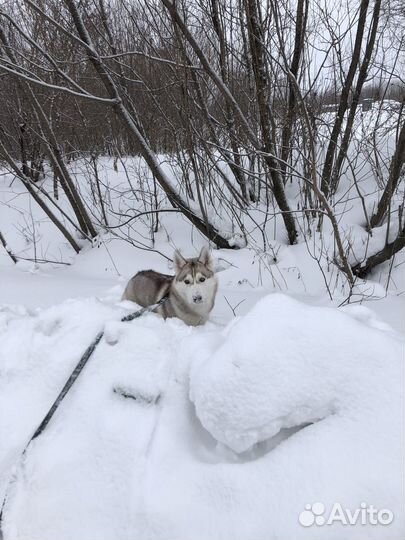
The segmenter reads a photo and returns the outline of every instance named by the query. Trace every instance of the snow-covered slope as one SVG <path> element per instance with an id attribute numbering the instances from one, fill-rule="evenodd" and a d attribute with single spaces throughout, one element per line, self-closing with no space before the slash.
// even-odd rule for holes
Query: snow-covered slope
<path id="1" fill-rule="evenodd" d="M 402 540 L 405 528 L 401 498 L 403 419 L 401 340 L 365 308 L 342 310 L 306 306 L 281 294 L 268 295 L 246 316 L 231 322 L 225 329 L 213 323 L 193 329 L 176 320 L 165 321 L 151 314 L 126 324 L 117 322 L 130 306 L 91 299 L 67 301 L 55 307 L 29 312 L 22 308 L 3 308 L 0 312 L 0 493 L 3 497 L 12 470 L 23 447 L 94 335 L 104 326 L 105 337 L 46 430 L 30 447 L 23 463 L 16 468 L 16 481 L 10 490 L 5 509 L 5 540 L 138 539 L 243 540 L 310 539 Z M 305 527 L 297 520 L 307 504 L 323 502 L 326 514 L 335 501 L 354 511 L 362 503 L 394 512 L 392 524 L 345 526 L 340 523 Z"/>

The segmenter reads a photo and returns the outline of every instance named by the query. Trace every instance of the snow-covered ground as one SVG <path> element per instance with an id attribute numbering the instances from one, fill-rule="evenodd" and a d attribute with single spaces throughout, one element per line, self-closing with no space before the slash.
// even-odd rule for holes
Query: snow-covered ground
<path id="1" fill-rule="evenodd" d="M 401 441 L 404 423 L 402 341 L 392 329 L 363 307 L 339 309 L 311 307 L 281 294 L 271 294 L 260 300 L 247 316 L 235 319 L 224 328 L 213 322 L 197 329 L 150 314 L 129 323 L 117 323 L 126 310 L 124 306 L 92 298 L 67 301 L 36 312 L 4 307 L 0 312 L 1 351 L 0 410 L 1 497 L 11 473 L 16 474 L 5 505 L 4 538 L 17 539 L 199 539 L 340 538 L 402 540 L 404 530 L 402 500 L 403 447 Z M 394 520 L 386 525 L 360 524 L 350 527 L 338 521 L 330 525 L 304 527 L 298 520 L 306 504 L 322 502 L 326 519 L 335 503 L 353 512 L 363 504 L 394 513 Z M 44 433 L 30 447 L 24 460 L 14 469 L 25 444 L 93 336 L 104 326 L 106 336 Z M 137 399 L 124 398 L 117 390 Z"/>
<path id="2" fill-rule="evenodd" d="M 218 274 L 220 282 L 218 301 L 208 325 L 193 329 L 176 320 L 164 321 L 152 314 L 127 324 L 117 322 L 131 307 L 118 301 L 126 279 L 113 274 L 101 246 L 81 256 L 73 267 L 33 269 L 28 262 L 13 268 L 3 257 L 1 271 L 0 354 L 0 493 L 3 497 L 11 473 L 18 474 L 5 506 L 4 539 L 184 539 L 205 539 L 340 538 L 402 540 L 404 530 L 401 487 L 403 476 L 403 347 L 399 330 L 402 323 L 401 297 L 392 296 L 342 308 L 314 307 L 330 304 L 325 296 L 295 294 L 302 302 L 245 282 L 248 255 L 223 253 L 219 256 L 235 264 Z M 395 520 L 389 525 L 347 525 L 302 526 L 298 520 L 307 503 L 322 502 L 327 518 L 335 502 L 354 512 L 363 503 L 394 512 Z M 47 410 L 90 341 L 104 327 L 107 335 L 44 434 L 30 447 L 25 461 L 15 469 L 21 450 Z M 127 257 L 117 259 L 128 275 L 133 262 Z M 113 391 L 118 388 L 137 397 L 137 401 L 124 398 Z M 228 303 L 234 307 L 237 315 L 250 314 L 234 318 Z M 135 269 L 149 264 L 136 261 Z M 154 261 L 149 265 L 168 270 Z"/>
<path id="3" fill-rule="evenodd" d="M 152 313 L 126 324 L 118 321 L 135 307 L 119 301 L 127 279 L 140 269 L 150 268 L 170 274 L 173 248 L 180 247 L 185 255 L 195 255 L 206 241 L 177 213 L 162 215 L 159 230 L 152 239 L 148 220 L 136 220 L 119 236 L 104 234 L 76 256 L 57 230 L 31 202 L 22 185 L 7 174 L 0 175 L 0 229 L 21 261 L 15 266 L 0 248 L 0 503 L 13 476 L 4 511 L 4 540 L 138 539 L 243 540 L 357 539 L 403 540 L 405 532 L 403 503 L 404 453 L 404 333 L 405 293 L 404 252 L 375 270 L 366 281 L 358 282 L 349 303 L 346 282 L 331 261 L 333 248 L 329 229 L 293 246 L 286 246 L 279 218 L 269 220 L 266 252 L 260 249 L 261 231 L 252 229 L 250 247 L 240 250 L 213 250 L 219 283 L 217 302 L 207 325 L 193 329 L 176 320 L 164 321 Z M 22 450 L 87 346 L 101 329 L 106 330 L 102 342 L 42 436 L 31 445 L 23 462 L 18 459 Z M 344 184 L 337 205 L 341 230 L 353 240 L 353 250 L 361 251 L 365 236 L 361 206 Z M 114 195 L 110 210 L 134 214 L 124 196 L 126 176 L 120 164 L 117 173 L 106 158 L 99 173 Z M 338 502 L 357 524 L 325 523 Z M 371 522 L 370 506 L 393 513 L 389 524 Z M 366 181 L 360 185 L 369 209 L 379 197 L 376 188 Z M 85 185 L 82 162 L 72 164 L 79 187 Z M 126 219 L 111 212 L 108 217 L 114 225 Z M 254 220 L 261 223 L 264 214 L 259 207 Z M 372 239 L 377 245 L 385 235 L 383 230 Z M 51 179 L 45 179 L 44 186 L 51 192 Z M 124 398 L 120 391 L 137 398 Z"/>

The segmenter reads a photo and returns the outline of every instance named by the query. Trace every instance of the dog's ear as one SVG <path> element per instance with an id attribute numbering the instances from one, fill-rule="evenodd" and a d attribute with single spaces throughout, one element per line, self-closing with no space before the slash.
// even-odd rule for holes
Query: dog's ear
<path id="1" fill-rule="evenodd" d="M 182 256 L 179 250 L 175 250 L 173 259 L 174 267 L 176 272 L 179 272 L 185 264 L 186 262 L 185 258 Z"/>
<path id="2" fill-rule="evenodd" d="M 201 250 L 198 259 L 199 262 L 203 264 L 212 271 L 213 271 L 213 261 L 209 248 L 205 245 Z"/>

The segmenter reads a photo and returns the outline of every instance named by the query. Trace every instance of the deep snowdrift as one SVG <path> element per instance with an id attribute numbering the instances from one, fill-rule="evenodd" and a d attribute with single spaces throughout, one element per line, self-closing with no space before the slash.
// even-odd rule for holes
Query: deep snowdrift
<path id="1" fill-rule="evenodd" d="M 17 480 L 10 492 L 5 510 L 4 539 L 72 540 L 227 539 L 243 540 L 302 539 L 402 539 L 405 531 L 401 505 L 403 418 L 401 341 L 365 308 L 343 310 L 309 307 L 277 293 L 264 298 L 246 317 L 236 320 L 224 329 L 210 323 L 201 328 L 190 328 L 176 320 L 164 321 L 152 314 L 128 323 L 117 323 L 128 305 L 113 306 L 96 300 L 71 300 L 59 306 L 31 313 L 22 308 L 0 307 L 0 497 L 4 495 L 8 480 L 26 440 L 37 426 L 91 339 L 105 324 L 106 336 L 44 433 L 31 446 L 22 467 L 17 467 Z M 392 524 L 346 526 L 342 524 L 303 526 L 297 521 L 306 504 L 323 502 L 326 514 L 335 502 L 354 511 L 363 503 L 394 512 Z M 137 399 L 125 398 L 113 391 L 119 388 Z"/>

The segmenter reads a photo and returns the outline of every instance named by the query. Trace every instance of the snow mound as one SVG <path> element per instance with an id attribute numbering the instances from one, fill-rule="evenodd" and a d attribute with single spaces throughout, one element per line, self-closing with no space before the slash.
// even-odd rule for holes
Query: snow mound
<path id="1" fill-rule="evenodd" d="M 389 328 L 376 322 L 373 314 L 366 308 L 360 307 L 344 313 L 336 309 L 312 307 L 280 294 L 273 294 L 261 300 L 249 314 L 229 327 L 225 342 L 207 362 L 194 366 L 191 375 L 190 397 L 195 404 L 197 415 L 206 429 L 219 441 L 227 445 L 236 452 L 243 452 L 274 436 L 282 430 L 326 420 L 330 426 L 344 422 L 358 422 L 360 430 L 368 434 L 377 428 L 383 434 L 391 428 L 388 418 L 394 416 L 397 394 L 395 386 L 390 400 L 381 390 L 382 385 L 391 378 L 400 366 L 401 346 L 391 335 Z M 382 425 L 375 425 L 379 419 Z M 373 328 L 384 329 L 376 332 Z"/>
<path id="2" fill-rule="evenodd" d="M 4 496 L 11 476 L 15 474 L 4 510 L 4 540 L 94 540 L 168 540 L 246 540 L 306 539 L 327 540 L 402 540 L 404 533 L 401 483 L 403 422 L 401 343 L 387 329 L 378 324 L 367 309 L 341 311 L 324 308 L 310 308 L 279 294 L 266 297 L 245 317 L 222 328 L 211 323 L 195 328 L 150 314 L 129 323 L 117 322 L 126 313 L 124 304 L 113 305 L 93 299 L 68 301 L 48 309 L 29 312 L 23 308 L 7 306 L 0 310 L 0 499 Z M 307 504 L 321 501 L 328 512 L 336 501 L 355 512 L 362 502 L 393 511 L 395 519 L 387 526 L 334 524 L 326 527 L 305 527 L 297 521 Z M 20 453 L 94 336 L 104 327 L 104 338 L 46 429 L 30 446 L 22 462 Z"/>

